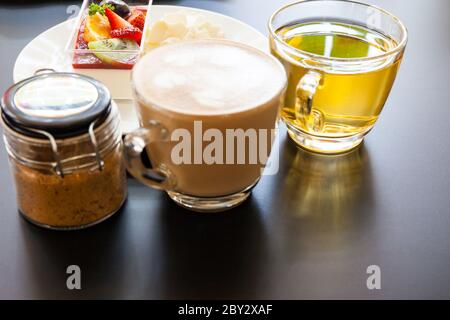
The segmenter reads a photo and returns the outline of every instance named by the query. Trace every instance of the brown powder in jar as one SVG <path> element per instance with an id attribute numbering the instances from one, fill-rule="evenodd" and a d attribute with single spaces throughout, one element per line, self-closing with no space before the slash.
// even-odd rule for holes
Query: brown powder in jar
<path id="1" fill-rule="evenodd" d="M 25 166 L 13 160 L 11 161 L 13 172 L 15 178 L 18 206 L 21 213 L 34 222 L 58 228 L 80 227 L 100 220 L 117 211 L 125 200 L 127 192 L 125 166 L 122 156 L 121 143 L 104 157 L 104 167 L 101 172 L 97 168 L 80 170 L 66 175 L 62 178 L 51 172 L 45 172 Z"/>

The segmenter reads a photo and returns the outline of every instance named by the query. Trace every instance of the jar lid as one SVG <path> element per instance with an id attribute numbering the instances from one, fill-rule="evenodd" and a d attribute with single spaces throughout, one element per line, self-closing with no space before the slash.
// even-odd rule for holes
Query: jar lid
<path id="1" fill-rule="evenodd" d="M 1 104 L 2 116 L 5 121 L 12 129 L 28 136 L 43 138 L 37 131 L 45 131 L 55 138 L 66 138 L 86 133 L 93 122 L 97 120 L 96 126 L 102 123 L 110 108 L 111 96 L 105 85 L 90 77 L 74 73 L 55 72 L 36 75 L 21 81 L 10 87 L 3 95 Z"/>

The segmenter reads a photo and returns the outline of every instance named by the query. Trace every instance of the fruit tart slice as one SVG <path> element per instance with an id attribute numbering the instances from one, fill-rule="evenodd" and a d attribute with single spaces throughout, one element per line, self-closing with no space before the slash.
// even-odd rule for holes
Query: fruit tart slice
<path id="1" fill-rule="evenodd" d="M 102 1 L 85 1 L 82 8 L 79 19 L 79 26 L 76 32 L 76 36 L 72 43 L 74 49 L 71 50 L 73 54 L 72 63 L 73 68 L 94 69 L 98 68 L 109 69 L 131 69 L 137 59 L 147 12 L 147 6 L 139 5 L 132 5 L 120 0 L 104 0 Z"/>

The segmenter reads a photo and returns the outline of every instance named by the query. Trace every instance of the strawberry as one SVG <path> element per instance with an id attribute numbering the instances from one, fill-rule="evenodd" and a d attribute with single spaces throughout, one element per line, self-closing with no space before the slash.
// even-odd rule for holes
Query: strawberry
<path id="1" fill-rule="evenodd" d="M 141 40 L 142 36 L 142 34 L 141 30 L 135 27 L 131 26 L 132 27 L 127 27 L 119 29 L 115 29 L 110 32 L 111 37 L 114 38 L 120 38 L 134 40 L 139 44 Z"/>
<path id="2" fill-rule="evenodd" d="M 105 14 L 107 17 L 109 21 L 112 30 L 121 29 L 132 27 L 133 27 L 130 23 L 118 15 L 109 8 L 107 6 L 105 9 Z"/>
<path id="3" fill-rule="evenodd" d="M 135 27 L 139 28 L 142 31 L 144 29 L 145 19 L 145 14 L 141 11 L 136 9 L 134 10 L 133 10 L 130 16 L 127 20 L 129 23 Z"/>

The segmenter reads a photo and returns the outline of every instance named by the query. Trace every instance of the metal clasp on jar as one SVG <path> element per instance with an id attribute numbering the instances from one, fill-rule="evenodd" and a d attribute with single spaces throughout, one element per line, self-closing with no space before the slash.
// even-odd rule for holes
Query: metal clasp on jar
<path id="1" fill-rule="evenodd" d="M 78 161 L 82 159 L 95 157 L 97 164 L 97 170 L 102 171 L 104 167 L 104 162 L 101 157 L 97 141 L 94 130 L 97 119 L 90 124 L 88 132 L 91 142 L 94 148 L 94 152 L 92 153 L 80 155 L 75 156 L 61 160 L 61 158 L 58 150 L 58 146 L 56 140 L 53 135 L 46 131 L 42 130 L 32 129 L 28 129 L 44 136 L 49 140 L 53 154 L 54 159 L 55 163 L 54 162 L 53 168 L 57 175 L 63 178 L 67 174 L 72 173 L 74 169 L 65 171 L 63 165 L 64 165 L 73 161 Z M 76 169 L 80 169 L 83 167 L 79 167 Z"/>

